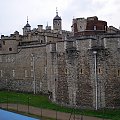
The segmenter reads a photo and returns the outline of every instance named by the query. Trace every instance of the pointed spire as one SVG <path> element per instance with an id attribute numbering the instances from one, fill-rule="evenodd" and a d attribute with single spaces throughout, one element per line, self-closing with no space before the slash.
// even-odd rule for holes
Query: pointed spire
<path id="1" fill-rule="evenodd" d="M 47 25 L 48 27 L 48 23 L 47 21 Z"/>
<path id="2" fill-rule="evenodd" d="M 28 22 L 28 15 L 27 17 L 27 25 L 26 23 L 25 27 L 31 27 L 29 23 Z"/>
<path id="3" fill-rule="evenodd" d="M 61 17 L 58 16 L 58 10 L 56 6 L 56 15 L 53 20 L 61 20 Z"/>
<path id="4" fill-rule="evenodd" d="M 28 15 L 27 17 L 27 25 L 28 23 Z"/>
<path id="5" fill-rule="evenodd" d="M 48 24 L 48 23 L 47 21 L 46 31 L 49 27 Z"/>
<path id="6" fill-rule="evenodd" d="M 56 16 L 58 16 L 58 10 L 56 6 Z"/>

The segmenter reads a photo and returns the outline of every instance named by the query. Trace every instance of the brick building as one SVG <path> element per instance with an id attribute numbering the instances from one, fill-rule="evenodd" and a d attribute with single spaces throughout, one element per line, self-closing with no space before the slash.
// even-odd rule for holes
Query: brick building
<path id="1" fill-rule="evenodd" d="M 88 17 L 87 19 L 83 18 L 79 18 L 73 19 L 73 22 L 72 29 L 74 33 L 74 36 L 87 35 L 96 35 L 102 33 L 100 34 L 108 32 L 107 31 L 107 22 L 105 21 L 97 20 L 99 19 L 95 16 L 93 17 Z"/>

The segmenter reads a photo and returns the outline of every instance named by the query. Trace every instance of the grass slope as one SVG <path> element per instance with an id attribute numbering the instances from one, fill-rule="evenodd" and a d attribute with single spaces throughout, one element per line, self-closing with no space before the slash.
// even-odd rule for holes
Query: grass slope
<path id="1" fill-rule="evenodd" d="M 0 91 L 0 103 L 13 103 L 18 104 L 16 103 L 27 105 L 29 104 L 31 106 L 42 108 L 50 109 L 59 111 L 64 112 L 69 112 L 69 113 L 73 111 L 73 109 L 72 108 L 68 108 L 61 106 L 55 104 L 50 101 L 49 100 L 47 96 L 37 95 L 30 94 L 24 93 L 9 92 L 7 91 Z M 107 109 L 95 111 L 96 110 L 86 110 L 76 109 L 75 108 L 74 113 L 79 114 L 81 114 L 89 116 L 94 116 L 102 118 L 108 118 L 114 120 L 120 120 L 120 109 Z"/>

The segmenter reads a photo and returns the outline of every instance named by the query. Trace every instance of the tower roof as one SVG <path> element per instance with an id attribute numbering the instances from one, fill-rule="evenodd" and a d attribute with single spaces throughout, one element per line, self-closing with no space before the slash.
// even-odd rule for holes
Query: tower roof
<path id="1" fill-rule="evenodd" d="M 58 16 L 58 11 L 56 7 L 56 15 L 53 20 L 61 20 L 61 17 Z"/>
<path id="2" fill-rule="evenodd" d="M 27 27 L 31 27 L 29 23 L 28 23 L 24 26 Z"/>
<path id="3" fill-rule="evenodd" d="M 60 18 L 57 14 L 54 18 L 54 20 L 61 20 L 61 16 Z"/>

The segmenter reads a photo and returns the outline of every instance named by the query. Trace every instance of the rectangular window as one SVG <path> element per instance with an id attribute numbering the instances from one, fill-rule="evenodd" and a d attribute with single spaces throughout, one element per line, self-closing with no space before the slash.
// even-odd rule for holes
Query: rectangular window
<path id="1" fill-rule="evenodd" d="M 104 47 L 107 48 L 107 40 L 108 39 L 104 38 Z"/>
<path id="2" fill-rule="evenodd" d="M 52 49 L 52 44 L 50 44 L 50 49 L 49 47 L 51 53 Z"/>
<path id="3" fill-rule="evenodd" d="M 120 71 L 119 69 L 117 75 L 118 73 L 118 77 L 120 77 Z"/>
<path id="4" fill-rule="evenodd" d="M 3 71 L 1 69 L 0 72 L 1 77 L 3 77 Z"/>
<path id="5" fill-rule="evenodd" d="M 55 53 L 56 49 L 56 44 L 52 44 L 52 51 L 54 51 Z"/>
<path id="6" fill-rule="evenodd" d="M 65 69 L 65 74 L 69 75 L 67 74 L 69 74 L 69 70 L 67 69 Z"/>
<path id="7" fill-rule="evenodd" d="M 102 70 L 99 66 L 98 69 L 98 74 L 102 74 Z"/>
<path id="8" fill-rule="evenodd" d="M 80 73 L 83 74 L 83 70 L 81 69 L 80 68 Z"/>
<path id="9" fill-rule="evenodd" d="M 76 41 L 76 47 L 78 51 L 79 49 L 79 44 L 77 40 Z"/>
<path id="10" fill-rule="evenodd" d="M 92 39 L 90 39 L 89 42 L 89 48 L 93 47 L 92 46 Z"/>
<path id="11" fill-rule="evenodd" d="M 45 40 L 46 44 L 48 41 L 47 40 L 47 36 L 45 36 Z"/>
<path id="12" fill-rule="evenodd" d="M 15 58 L 13 56 L 11 59 L 11 62 L 14 62 L 15 60 Z"/>
<path id="13" fill-rule="evenodd" d="M 41 40 L 41 43 L 43 43 L 43 40 Z"/>
<path id="14" fill-rule="evenodd" d="M 7 62 L 11 62 L 11 58 L 9 57 L 8 56 Z"/>
<path id="15" fill-rule="evenodd" d="M 97 26 L 94 26 L 94 30 L 97 30 Z"/>
<path id="16" fill-rule="evenodd" d="M 31 61 L 31 66 L 33 66 L 33 61 Z"/>
<path id="17" fill-rule="evenodd" d="M 120 39 L 118 39 L 118 48 L 120 48 Z"/>
<path id="18" fill-rule="evenodd" d="M 65 40 L 64 42 L 64 49 L 68 48 L 67 47 L 67 45 L 65 44 L 67 44 Z"/>
<path id="19" fill-rule="evenodd" d="M 7 63 L 8 61 L 8 57 L 6 55 L 5 60 Z"/>
<path id="20" fill-rule="evenodd" d="M 33 70 L 31 70 L 31 77 L 33 77 Z"/>
<path id="21" fill-rule="evenodd" d="M 83 69 L 81 68 L 80 70 L 80 74 L 83 74 Z"/>
<path id="22" fill-rule="evenodd" d="M 2 62 L 2 56 L 0 56 L 0 62 Z"/>
<path id="23" fill-rule="evenodd" d="M 9 48 L 9 51 L 12 51 L 12 48 Z"/>
<path id="24" fill-rule="evenodd" d="M 14 78 L 15 76 L 15 70 L 12 70 L 13 76 Z"/>
<path id="25" fill-rule="evenodd" d="M 45 65 L 45 73 L 47 73 L 47 67 Z"/>
<path id="26" fill-rule="evenodd" d="M 3 41 L 3 45 L 5 45 L 5 41 Z"/>
<path id="27" fill-rule="evenodd" d="M 58 49 L 58 43 L 56 43 L 56 52 Z"/>
<path id="28" fill-rule="evenodd" d="M 27 70 L 25 70 L 25 77 L 28 77 Z"/>

